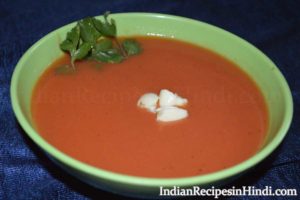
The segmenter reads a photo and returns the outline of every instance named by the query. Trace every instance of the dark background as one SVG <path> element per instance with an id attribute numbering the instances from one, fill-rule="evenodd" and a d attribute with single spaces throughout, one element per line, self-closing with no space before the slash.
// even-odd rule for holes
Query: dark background
<path id="1" fill-rule="evenodd" d="M 300 76 L 300 1 L 266 1 L 242 1 L 238 0 L 232 1 L 212 1 L 208 0 L 198 1 L 194 0 L 186 1 L 173 0 L 169 1 L 156 0 L 150 1 L 143 0 L 131 1 L 117 0 L 107 1 L 87 0 L 83 1 L 75 0 L 70 1 L 50 0 L 45 1 L 23 0 L 0 0 L 0 7 L 0 151 L 0 199 L 119 199 L 126 199 L 118 196 L 92 188 L 70 176 L 51 163 L 25 135 L 15 119 L 10 103 L 9 90 L 11 76 L 17 62 L 25 51 L 39 39 L 54 29 L 87 16 L 99 15 L 108 10 L 114 12 L 157 12 L 183 16 L 207 22 L 225 29 L 249 41 L 269 56 L 281 70 L 290 85 L 293 94 L 295 110 L 293 122 L 287 136 L 279 148 L 267 159 L 232 184 L 236 186 L 247 185 L 252 185 L 258 188 L 263 188 L 267 185 L 275 188 L 296 188 L 300 194 L 300 113 L 299 109 L 300 99 Z M 244 199 L 241 197 L 232 197 L 228 199 Z"/>

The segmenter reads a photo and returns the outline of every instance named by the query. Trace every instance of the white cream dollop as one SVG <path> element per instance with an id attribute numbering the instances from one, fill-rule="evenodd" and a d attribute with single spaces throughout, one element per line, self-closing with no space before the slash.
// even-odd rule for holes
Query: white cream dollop
<path id="1" fill-rule="evenodd" d="M 172 106 L 168 106 L 170 107 L 163 107 L 159 109 L 158 108 L 157 115 L 157 121 L 167 122 L 180 120 L 185 118 L 188 117 L 188 113 L 187 110 L 180 108 Z"/>
<path id="2" fill-rule="evenodd" d="M 181 97 L 175 93 L 172 92 L 166 89 L 162 89 L 160 92 L 159 97 L 159 103 L 160 107 L 169 106 L 182 106 L 188 103 L 187 99 Z"/>
<path id="3" fill-rule="evenodd" d="M 154 93 L 147 93 L 143 95 L 142 95 L 138 101 L 137 105 L 142 108 L 144 108 L 151 112 L 155 113 L 157 108 L 157 103 L 159 99 L 158 95 L 157 95 Z"/>
<path id="4" fill-rule="evenodd" d="M 180 108 L 177 106 L 182 106 L 188 103 L 187 99 L 181 97 L 175 93 L 172 92 L 166 89 L 162 89 L 160 92 L 159 97 L 157 94 L 153 93 L 147 93 L 141 96 L 138 101 L 137 105 L 142 108 L 144 108 L 153 113 L 157 113 L 157 121 L 167 122 L 180 120 L 185 118 L 188 117 L 188 112 L 186 109 Z"/>

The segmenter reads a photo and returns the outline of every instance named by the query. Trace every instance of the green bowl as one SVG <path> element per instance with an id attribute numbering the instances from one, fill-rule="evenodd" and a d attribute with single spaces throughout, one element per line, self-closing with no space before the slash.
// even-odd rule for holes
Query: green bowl
<path id="1" fill-rule="evenodd" d="M 13 109 L 18 120 L 28 136 L 55 162 L 64 169 L 78 178 L 92 185 L 112 192 L 134 196 L 153 197 L 157 197 L 159 193 L 159 186 L 170 187 L 174 186 L 187 187 L 196 185 L 199 186 L 209 186 L 223 183 L 242 173 L 249 169 L 268 156 L 280 144 L 287 132 L 292 119 L 293 107 L 291 92 L 285 79 L 273 62 L 259 50 L 244 40 L 224 30 L 208 24 L 190 19 L 180 17 L 161 14 L 149 13 L 125 13 L 111 15 L 117 22 L 119 35 L 152 35 L 177 39 L 193 43 L 209 49 L 229 59 L 235 63 L 243 70 L 252 77 L 261 90 L 267 103 L 269 114 L 269 126 L 267 136 L 263 146 L 255 155 L 241 163 L 229 168 L 209 174 L 190 177 L 176 178 L 151 178 L 132 176 L 116 173 L 88 165 L 69 156 L 60 151 L 43 139 L 39 133 L 34 129 L 31 116 L 30 102 L 33 89 L 38 79 L 48 66 L 62 54 L 58 44 L 65 38 L 66 33 L 75 23 L 69 24 L 50 33 L 34 44 L 23 56 L 18 63 L 13 74 L 11 85 L 11 97 Z"/>

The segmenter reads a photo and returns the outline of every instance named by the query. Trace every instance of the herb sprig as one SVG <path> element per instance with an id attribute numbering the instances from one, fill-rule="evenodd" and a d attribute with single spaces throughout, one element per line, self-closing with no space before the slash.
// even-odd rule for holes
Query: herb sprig
<path id="1" fill-rule="evenodd" d="M 64 41 L 60 45 L 60 49 L 64 51 L 69 53 L 71 57 L 71 67 L 67 65 L 62 66 L 55 71 L 61 73 L 68 73 L 75 70 L 75 61 L 85 59 L 94 60 L 105 63 L 119 63 L 131 56 L 141 53 L 141 46 L 136 40 L 132 39 L 125 39 L 120 43 L 117 37 L 117 30 L 116 23 L 114 19 L 108 19 L 110 13 L 105 11 L 104 16 L 104 21 L 102 21 L 93 17 L 88 17 L 77 22 L 77 24 L 68 32 Z"/>

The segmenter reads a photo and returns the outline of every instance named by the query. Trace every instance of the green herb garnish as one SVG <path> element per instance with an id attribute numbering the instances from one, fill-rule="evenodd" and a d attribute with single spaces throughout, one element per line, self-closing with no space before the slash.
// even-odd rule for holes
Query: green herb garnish
<path id="1" fill-rule="evenodd" d="M 139 43 L 135 40 L 131 39 L 127 39 L 122 42 L 122 46 L 125 50 L 129 56 L 139 54 L 141 52 L 141 48 Z"/>
<path id="2" fill-rule="evenodd" d="M 137 41 L 133 39 L 126 39 L 120 43 L 117 37 L 117 32 L 116 23 L 113 19 L 109 19 L 108 17 L 110 13 L 106 12 L 104 15 L 104 21 L 102 21 L 93 17 L 88 17 L 77 22 L 77 23 L 67 34 L 66 38 L 60 45 L 60 49 L 64 51 L 69 53 L 71 57 L 71 64 L 72 68 L 65 65 L 60 67 L 56 69 L 56 72 L 60 74 L 70 73 L 70 71 L 75 71 L 75 61 L 84 59 L 95 60 L 104 63 L 119 63 L 131 56 L 135 55 L 140 53 L 142 49 Z"/>

